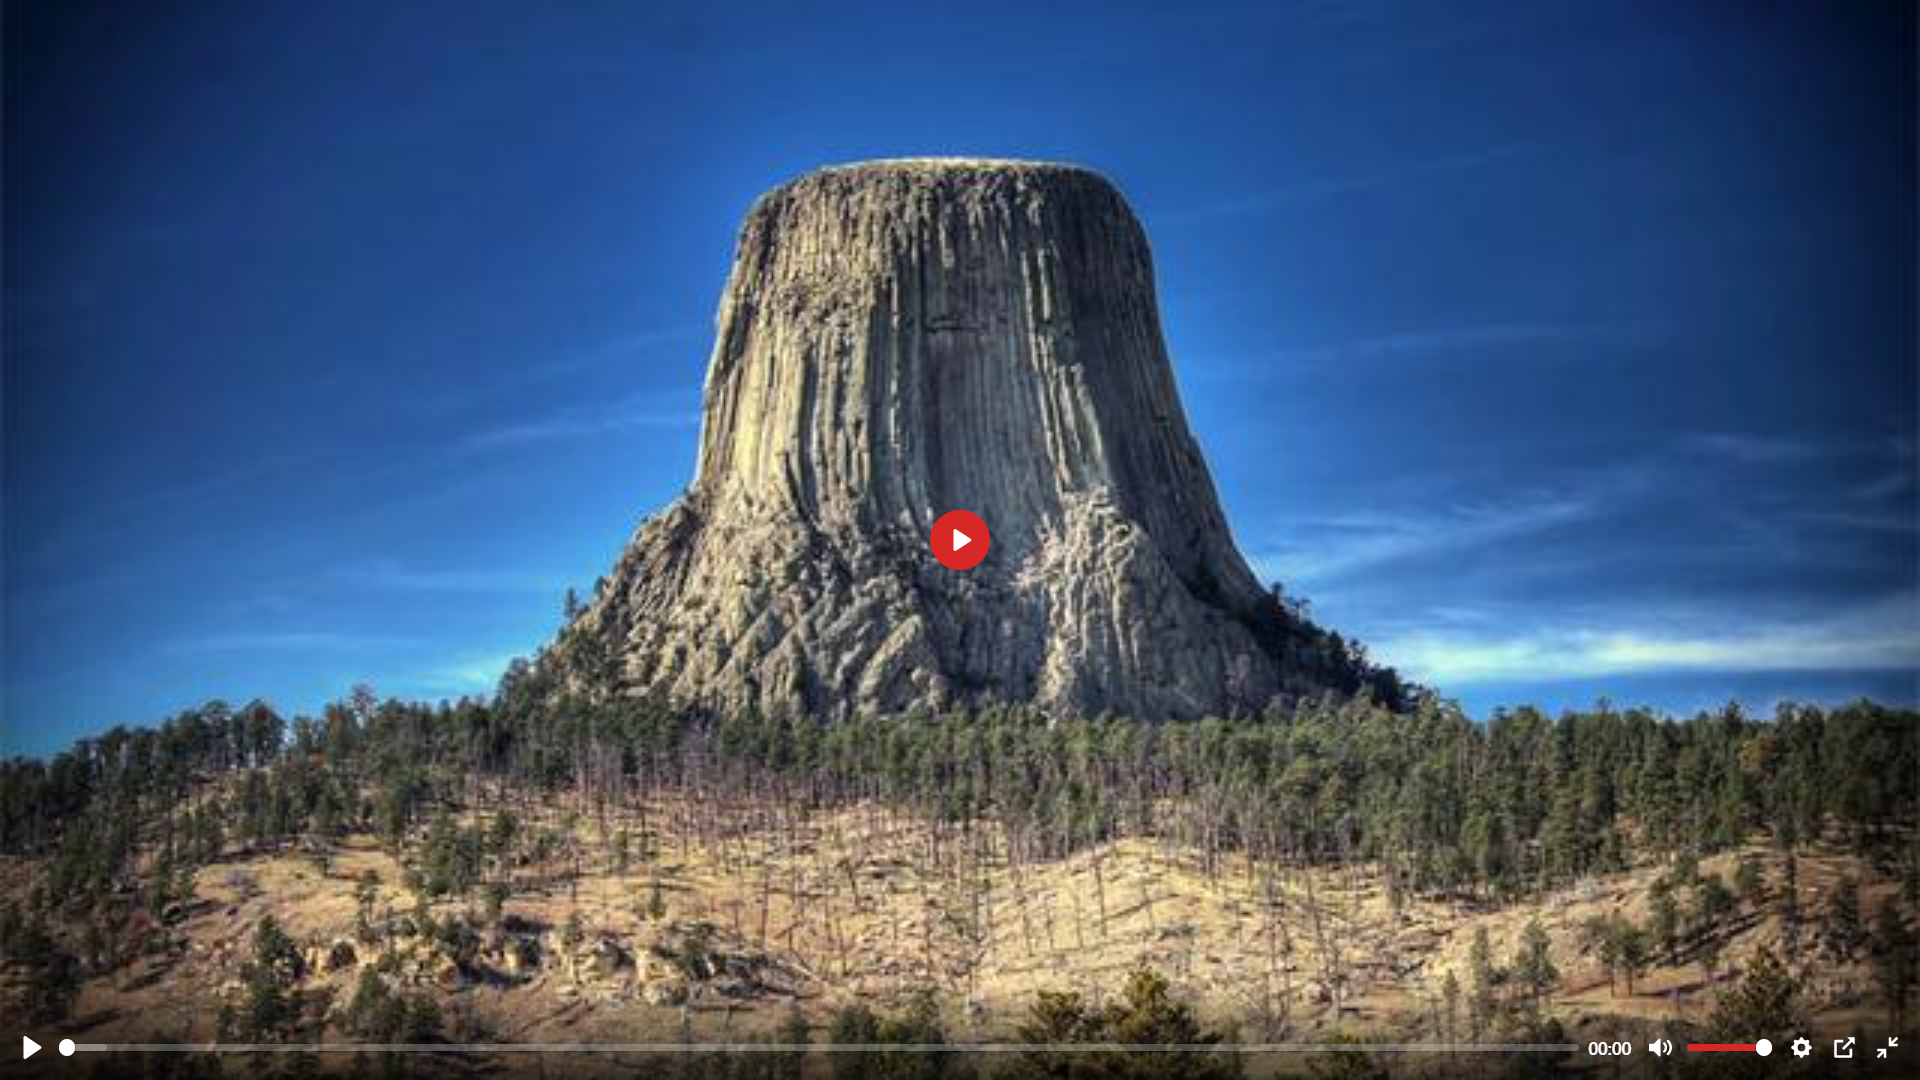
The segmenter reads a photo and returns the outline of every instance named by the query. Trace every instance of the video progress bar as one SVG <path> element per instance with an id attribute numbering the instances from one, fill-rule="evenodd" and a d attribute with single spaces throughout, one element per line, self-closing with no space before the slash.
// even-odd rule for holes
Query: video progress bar
<path id="1" fill-rule="evenodd" d="M 315 1044 L 243 1043 L 75 1043 L 75 1052 L 114 1053 L 296 1053 L 329 1054 L 356 1053 L 515 1054 L 540 1053 L 627 1054 L 714 1053 L 999 1053 L 1296 1054 L 1356 1052 L 1404 1054 L 1438 1053 L 1577 1053 L 1578 1044 L 1284 1043 L 1225 1044 L 1019 1043 L 848 1044 L 743 1042 L 739 1043 L 673 1043 L 491 1043 L 469 1044 L 427 1043 L 319 1043 Z"/>

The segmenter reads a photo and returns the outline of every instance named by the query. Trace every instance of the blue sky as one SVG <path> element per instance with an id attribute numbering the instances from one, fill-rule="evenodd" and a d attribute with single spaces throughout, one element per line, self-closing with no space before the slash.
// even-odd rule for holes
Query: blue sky
<path id="1" fill-rule="evenodd" d="M 1154 240 L 1167 333 L 1188 408 L 1248 557 L 1313 602 L 1317 616 L 1482 714 L 1500 703 L 1647 703 L 1681 712 L 1726 700 L 1915 698 L 1920 649 L 1916 472 L 1914 11 L 1902 4 L 1242 4 L 1238 5 L 191 3 L 138 12 L 75 2 L 6 7 L 3 751 L 43 752 L 117 722 L 148 722 L 214 695 L 309 711 L 363 679 L 384 693 L 432 697 L 478 692 L 557 627 L 565 587 L 590 588 L 640 520 L 690 477 L 711 323 L 739 218 L 757 192 L 817 165 L 878 156 L 961 154 L 1065 159 L 1101 168 L 1127 192 Z"/>

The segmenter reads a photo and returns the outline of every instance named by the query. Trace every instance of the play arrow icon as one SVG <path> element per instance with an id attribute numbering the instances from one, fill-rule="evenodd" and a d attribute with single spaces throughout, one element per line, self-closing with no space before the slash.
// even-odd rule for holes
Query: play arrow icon
<path id="1" fill-rule="evenodd" d="M 22 1036 L 22 1055 L 23 1059 L 30 1058 L 42 1047 L 30 1037 Z"/>
<path id="2" fill-rule="evenodd" d="M 932 554 L 945 567 L 955 570 L 968 570 L 978 565 L 985 557 L 991 546 L 992 538 L 985 522 L 975 514 L 958 510 L 945 513 L 935 522 L 928 539 Z"/>

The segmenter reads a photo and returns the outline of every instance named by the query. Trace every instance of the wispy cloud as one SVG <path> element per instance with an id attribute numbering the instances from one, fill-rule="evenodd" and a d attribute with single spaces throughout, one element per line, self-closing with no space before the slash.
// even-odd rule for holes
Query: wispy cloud
<path id="1" fill-rule="evenodd" d="M 571 406 L 552 411 L 545 416 L 473 432 L 463 444 L 472 451 L 517 447 L 540 443 L 594 437 L 647 428 L 689 428 L 697 425 L 700 418 L 698 408 L 684 404 L 687 396 L 650 394 L 605 405 Z"/>
<path id="2" fill-rule="evenodd" d="M 121 498 L 105 497 L 90 500 L 85 510 L 45 531 L 46 540 L 28 549 L 9 551 L 8 558 L 19 565 L 32 565 L 51 557 L 66 554 L 70 545 L 109 526 L 138 520 L 161 511 L 214 504 L 217 500 L 287 470 L 293 463 L 286 459 L 258 458 L 232 470 L 157 486 Z"/>
<path id="3" fill-rule="evenodd" d="M 1904 593 L 1860 608 L 1817 619 L 1758 623 L 1732 612 L 1700 613 L 1688 619 L 1540 626 L 1513 632 L 1492 627 L 1421 630 L 1375 640 L 1374 654 L 1413 677 L 1443 687 L 1501 682 L 1546 682 L 1593 677 L 1669 672 L 1730 672 L 1884 670 L 1920 672 L 1920 610 L 1913 593 Z"/>
<path id="4" fill-rule="evenodd" d="M 1865 498 L 1898 495 L 1914 484 L 1916 468 L 1920 468 L 1913 440 L 1904 436 L 1882 437 L 1860 434 L 1786 432 L 1710 431 L 1679 435 L 1677 445 L 1682 451 L 1736 465 L 1773 466 L 1805 463 L 1842 462 L 1859 466 L 1870 478 L 1847 489 L 1846 493 Z"/>
<path id="5" fill-rule="evenodd" d="M 1239 217 L 1271 211 L 1291 204 L 1399 186 L 1449 174 L 1470 171 L 1537 155 L 1549 149 L 1552 144 L 1530 140 L 1508 142 L 1452 154 L 1392 164 L 1365 171 L 1299 177 L 1272 185 L 1171 208 L 1148 216 L 1158 225 Z"/>
<path id="6" fill-rule="evenodd" d="M 399 636 L 338 631 L 236 631 L 176 640 L 162 646 L 162 652 L 181 655 L 194 655 L 255 652 L 312 651 L 329 653 L 375 651 L 410 647 L 419 644 L 417 639 Z"/>
<path id="7" fill-rule="evenodd" d="M 497 593 L 553 593 L 565 587 L 565 581 L 556 575 L 510 570 L 458 570 L 437 568 L 425 569 L 406 566 L 395 560 L 381 559 L 337 568 L 332 577 L 348 584 L 374 589 L 401 592 L 480 594 Z"/>
<path id="8" fill-rule="evenodd" d="M 567 374 L 601 364 L 630 358 L 658 348 L 695 344 L 712 331 L 711 322 L 691 322 L 640 328 L 615 335 L 593 346 L 538 366 L 536 370 L 543 375 Z"/>
<path id="9" fill-rule="evenodd" d="M 1920 534 L 1920 521 L 1912 513 L 1903 511 L 1888 511 L 1839 509 L 1810 511 L 1797 516 L 1797 520 L 1817 525 L 1835 527 L 1846 530 L 1900 535 Z"/>
<path id="10" fill-rule="evenodd" d="M 1787 551 L 1818 537 L 1821 530 L 1899 534 L 1920 533 L 1920 522 L 1913 505 L 1916 466 L 1911 446 L 1899 442 L 1867 438 L 1713 432 L 1688 435 L 1679 440 L 1683 451 L 1706 458 L 1720 475 L 1753 469 L 1780 479 L 1769 490 L 1776 502 L 1764 504 L 1764 516 L 1740 515 L 1740 526 L 1753 535 L 1771 535 Z"/>
<path id="11" fill-rule="evenodd" d="M 1721 432 L 1694 434 L 1683 438 L 1684 444 L 1695 451 L 1711 457 L 1740 464 L 1766 466 L 1809 462 L 1832 456 L 1837 448 L 1827 443 L 1798 437 Z"/>
<path id="12" fill-rule="evenodd" d="M 1407 560 L 1461 551 L 1533 534 L 1595 516 L 1600 506 L 1592 495 L 1539 491 L 1498 502 L 1460 503 L 1415 511 L 1366 511 L 1311 520 L 1291 527 L 1297 538 L 1282 546 L 1254 552 L 1251 560 L 1263 576 L 1308 586 L 1334 581 L 1357 572 Z"/>
<path id="13" fill-rule="evenodd" d="M 1590 358 L 1607 350 L 1617 353 L 1640 346 L 1657 335 L 1659 324 L 1644 320 L 1597 319 L 1591 320 L 1501 322 L 1417 329 L 1336 340 L 1285 345 L 1243 358 L 1225 357 L 1195 367 L 1194 376 L 1200 380 L 1262 378 L 1289 372 L 1319 370 L 1342 370 L 1354 364 L 1524 358 L 1531 361 L 1561 358 Z"/>
<path id="14" fill-rule="evenodd" d="M 1857 499 L 1870 502 L 1894 498 L 1909 493 L 1915 486 L 1914 464 L 1910 461 L 1904 465 L 1864 480 L 1849 489 L 1846 493 Z"/>
<path id="15" fill-rule="evenodd" d="M 453 412 L 515 393 L 535 384 L 580 373 L 668 350 L 689 350 L 689 369 L 697 369 L 701 357 L 697 352 L 703 337 L 711 332 L 710 324 L 688 322 L 654 327 L 643 327 L 612 335 L 601 341 L 563 353 L 553 358 L 515 368 L 508 374 L 481 384 L 438 395 L 424 404 L 437 412 Z"/>
<path id="16" fill-rule="evenodd" d="M 485 695 L 496 689 L 502 675 L 513 660 L 527 654 L 522 650 L 469 655 L 435 666 L 413 678 L 400 680 L 408 691 L 431 695 Z"/>
<path id="17" fill-rule="evenodd" d="M 1294 360 L 1337 360 L 1342 361 L 1410 358 L 1521 347 L 1529 348 L 1624 341 L 1645 329 L 1644 324 L 1602 321 L 1579 322 L 1513 322 L 1413 331 L 1280 349 L 1276 356 Z"/>

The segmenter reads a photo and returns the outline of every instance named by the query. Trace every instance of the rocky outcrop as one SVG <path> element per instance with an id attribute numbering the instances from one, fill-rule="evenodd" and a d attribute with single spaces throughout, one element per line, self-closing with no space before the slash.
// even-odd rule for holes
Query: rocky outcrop
<path id="1" fill-rule="evenodd" d="M 877 162 L 817 171 L 764 195 L 747 216 L 722 302 L 707 380 L 698 469 L 686 494 L 641 527 L 591 601 L 549 653 L 548 671 L 575 692 L 652 694 L 677 703 L 831 715 L 1027 701 L 1050 711 L 1166 718 L 1257 709 L 1277 694 L 1356 686 L 1367 674 L 1340 642 L 1285 614 L 1238 554 L 1177 394 L 1158 318 L 1148 240 L 1119 192 L 1084 168 L 1039 163 L 941 159 Z M 986 561 L 968 572 L 942 568 L 926 544 L 935 518 L 954 508 L 978 513 L 993 533 Z"/>

